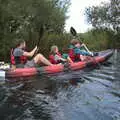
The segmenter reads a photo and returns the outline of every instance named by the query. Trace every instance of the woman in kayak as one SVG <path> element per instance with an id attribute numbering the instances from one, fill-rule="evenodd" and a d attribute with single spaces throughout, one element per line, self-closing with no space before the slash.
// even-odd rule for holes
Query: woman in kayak
<path id="1" fill-rule="evenodd" d="M 67 55 L 69 54 L 65 54 L 61 55 L 61 53 L 59 51 L 58 47 L 55 45 L 51 47 L 51 51 L 50 54 L 49 59 L 52 64 L 64 63 L 65 62 L 73 63 L 73 62 L 69 56 Z"/>
<path id="2" fill-rule="evenodd" d="M 35 56 L 32 60 L 28 61 L 26 58 L 30 57 L 34 57 L 33 56 L 36 52 L 38 50 L 37 46 L 31 51 L 29 52 L 25 51 L 26 46 L 26 42 L 23 40 L 19 40 L 19 41 L 16 48 L 13 50 L 13 54 L 12 59 L 12 61 L 14 57 L 14 62 L 12 63 L 14 63 L 16 68 L 32 67 L 34 67 L 41 63 L 45 64 L 46 65 L 51 66 L 52 64 L 41 54 L 40 53 Z"/>
<path id="3" fill-rule="evenodd" d="M 82 61 L 87 60 L 92 58 L 89 56 L 93 56 L 93 53 L 89 51 L 85 44 L 80 43 L 80 41 L 75 39 L 74 38 L 71 42 L 70 46 L 69 47 L 69 54 L 72 59 L 74 59 L 74 61 L 80 61 L 80 60 Z"/>

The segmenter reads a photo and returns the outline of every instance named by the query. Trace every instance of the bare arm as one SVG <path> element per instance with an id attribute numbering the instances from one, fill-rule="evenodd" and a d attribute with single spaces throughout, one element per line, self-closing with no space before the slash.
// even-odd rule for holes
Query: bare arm
<path id="1" fill-rule="evenodd" d="M 86 50 L 87 52 L 91 54 L 91 56 L 95 56 L 94 55 L 87 47 L 84 43 L 80 46 L 83 46 Z"/>
<path id="2" fill-rule="evenodd" d="M 37 49 L 37 45 L 32 51 L 28 52 L 25 51 L 23 54 L 23 55 L 28 57 L 32 57 Z"/>
<path id="3" fill-rule="evenodd" d="M 58 60 L 65 61 L 67 60 L 57 55 L 55 55 L 55 59 Z"/>
<path id="4" fill-rule="evenodd" d="M 60 60 L 64 61 L 68 61 L 66 59 L 62 58 L 60 58 Z"/>
<path id="5" fill-rule="evenodd" d="M 73 62 L 69 56 L 68 55 L 67 59 L 69 63 L 73 63 Z"/>

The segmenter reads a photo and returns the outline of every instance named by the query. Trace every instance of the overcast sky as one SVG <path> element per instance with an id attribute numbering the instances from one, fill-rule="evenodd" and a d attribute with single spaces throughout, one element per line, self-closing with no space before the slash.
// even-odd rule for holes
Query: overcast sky
<path id="1" fill-rule="evenodd" d="M 69 18 L 70 19 L 66 20 L 66 28 L 65 26 L 66 31 L 69 31 L 71 26 L 72 26 L 78 31 L 76 32 L 81 32 L 81 33 L 85 32 L 92 27 L 90 26 L 92 25 L 88 25 L 86 21 L 86 18 L 84 14 L 85 8 L 89 6 L 96 5 L 100 5 L 101 2 L 106 2 L 110 0 L 71 0 L 71 4 L 68 14 Z"/>

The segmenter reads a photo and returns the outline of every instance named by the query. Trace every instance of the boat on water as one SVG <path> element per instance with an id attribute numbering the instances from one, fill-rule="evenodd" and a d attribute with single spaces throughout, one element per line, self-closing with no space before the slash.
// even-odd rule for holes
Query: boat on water
<path id="1" fill-rule="evenodd" d="M 57 73 L 69 70 L 74 71 L 72 70 L 76 70 L 85 69 L 83 68 L 94 66 L 99 64 L 100 63 L 104 62 L 109 59 L 112 55 L 113 54 L 113 50 L 109 49 L 110 50 L 106 50 L 104 51 L 98 52 L 98 56 L 93 57 L 93 59 L 85 61 L 74 62 L 74 63 L 65 65 L 63 64 L 59 64 L 51 66 L 36 67 L 30 68 L 18 68 L 14 70 L 9 69 L 3 70 L 0 71 L 0 77 L 11 78 L 24 77 L 28 77 L 32 76 L 39 75 L 39 73 L 43 74 L 42 73 L 50 74 Z"/>

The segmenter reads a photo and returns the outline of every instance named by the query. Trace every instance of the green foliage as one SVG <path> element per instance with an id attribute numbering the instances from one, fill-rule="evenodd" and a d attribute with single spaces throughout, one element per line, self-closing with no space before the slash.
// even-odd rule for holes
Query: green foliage
<path id="1" fill-rule="evenodd" d="M 106 29 L 93 29 L 85 33 L 79 34 L 79 36 L 84 43 L 93 51 L 99 51 L 105 49 L 112 48 L 113 46 L 113 31 L 110 31 Z"/>
<path id="2" fill-rule="evenodd" d="M 107 3 L 103 3 L 99 6 L 94 6 L 86 8 L 86 13 L 89 24 L 90 22 L 94 27 L 98 28 L 97 27 L 99 28 L 102 27 L 107 28 L 111 28 L 115 31 L 118 32 L 120 28 L 119 24 L 120 24 L 119 14 L 120 6 L 120 1 L 118 0 L 109 0 L 111 1 Z"/>
<path id="3" fill-rule="evenodd" d="M 111 0 L 107 3 L 103 3 L 99 6 L 94 6 L 86 8 L 86 14 L 88 22 L 88 23 L 93 24 L 91 25 L 95 28 L 102 29 L 100 28 L 105 29 L 107 29 L 105 28 L 109 29 L 110 32 L 112 30 L 114 33 L 113 37 L 114 41 L 114 45 L 115 45 L 114 47 L 120 47 L 120 46 L 118 46 L 118 44 L 120 45 L 120 37 L 117 36 L 120 36 L 120 0 Z"/>
<path id="4" fill-rule="evenodd" d="M 45 34 L 57 34 L 56 36 L 60 36 L 59 34 L 63 34 L 64 30 L 65 21 L 67 18 L 66 13 L 70 4 L 70 0 L 24 0 L 0 0 L 0 60 L 5 60 L 5 61 L 9 58 L 10 50 L 14 45 L 16 41 L 17 38 L 21 38 L 25 39 L 30 46 L 30 48 L 33 48 L 40 40 L 40 47 L 42 46 L 43 48 L 47 47 L 46 44 L 51 42 L 48 41 L 51 39 L 45 38 L 43 40 L 42 36 L 46 37 L 45 36 Z"/>

